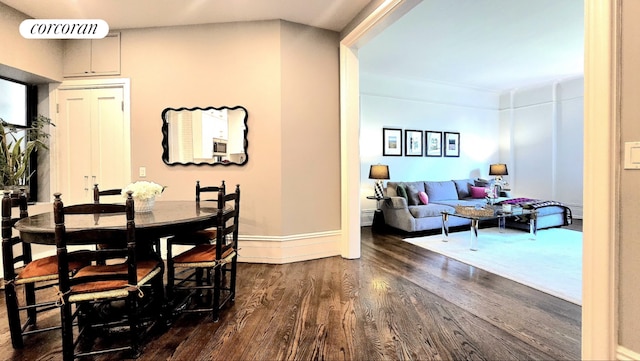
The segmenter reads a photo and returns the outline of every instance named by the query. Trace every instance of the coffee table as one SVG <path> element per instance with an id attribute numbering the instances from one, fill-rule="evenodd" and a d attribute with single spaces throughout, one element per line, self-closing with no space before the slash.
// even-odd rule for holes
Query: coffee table
<path id="1" fill-rule="evenodd" d="M 468 219 L 471 221 L 470 232 L 471 230 L 470 249 L 474 251 L 478 250 L 478 233 L 479 223 L 482 221 L 486 221 L 497 220 L 500 231 L 504 230 L 506 218 L 522 216 L 529 216 L 529 231 L 531 239 L 535 239 L 537 234 L 537 211 L 533 209 L 522 209 L 521 211 L 513 212 L 504 212 L 498 209 L 492 216 L 484 215 L 480 216 L 461 213 L 457 213 L 441 212 L 442 216 L 442 233 L 444 242 L 448 242 L 449 234 L 449 228 L 448 223 L 449 217 L 455 217 Z"/>

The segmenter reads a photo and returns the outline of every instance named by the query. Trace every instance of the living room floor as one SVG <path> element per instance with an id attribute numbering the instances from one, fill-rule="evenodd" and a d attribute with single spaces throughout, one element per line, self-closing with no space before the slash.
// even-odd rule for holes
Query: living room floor
<path id="1" fill-rule="evenodd" d="M 219 322 L 213 322 L 208 315 L 183 315 L 165 332 L 149 340 L 139 361 L 152 360 L 218 359 L 231 360 L 337 359 L 355 360 L 392 359 L 415 360 L 579 360 L 581 355 L 581 307 L 531 288 L 456 261 L 406 242 L 399 235 L 371 233 L 371 226 L 361 229 L 362 250 L 360 259 L 348 260 L 338 256 L 279 265 L 239 263 L 237 299 L 223 314 Z M 4 359 L 17 361 L 58 359 L 60 350 L 59 332 L 30 336 L 25 349 L 15 350 L 11 347 L 4 306 L 0 309 L 0 352 Z M 59 321 L 59 314 L 54 310 L 39 319 L 42 323 Z M 95 361 L 120 359 L 112 355 L 96 356 Z M 0 292 L 0 303 L 5 303 Z"/>
<path id="2" fill-rule="evenodd" d="M 439 325 L 444 334 L 461 332 L 460 339 L 473 333 L 476 344 L 469 346 L 485 350 L 492 348 L 498 354 L 483 354 L 477 359 L 580 359 L 581 339 L 581 306 L 555 297 L 548 294 L 403 241 L 407 235 L 393 232 L 380 233 L 372 232 L 371 227 L 362 227 L 362 248 L 363 258 L 369 258 L 370 253 L 376 254 L 383 253 L 387 259 L 382 266 L 404 280 L 412 283 L 421 288 L 421 292 L 442 298 L 433 312 L 452 322 Z M 561 228 L 582 231 L 582 219 L 574 219 L 572 224 Z M 465 325 L 465 330 L 445 329 L 452 324 Z M 455 347 L 456 340 L 450 340 L 453 344 L 445 347 Z M 534 352 L 525 356 L 520 352 Z M 441 313 L 445 310 L 447 316 Z"/>

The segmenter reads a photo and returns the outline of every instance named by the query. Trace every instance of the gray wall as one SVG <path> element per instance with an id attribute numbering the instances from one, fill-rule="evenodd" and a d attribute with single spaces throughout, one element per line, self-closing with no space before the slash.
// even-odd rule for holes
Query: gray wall
<path id="1" fill-rule="evenodd" d="M 138 167 L 146 167 L 146 179 L 168 186 L 162 199 L 193 199 L 196 179 L 214 185 L 224 179 L 229 185 L 242 184 L 241 236 L 245 236 L 243 254 L 244 259 L 277 263 L 339 255 L 340 226 L 339 33 L 278 20 L 267 21 L 121 30 L 121 75 L 114 78 L 129 78 L 131 82 L 132 181 L 138 180 Z M 202 166 L 168 166 L 161 161 L 161 113 L 164 108 L 219 106 L 243 105 L 248 111 L 248 164 L 242 167 Z M 45 82 L 62 81 L 62 41 L 25 40 L 18 34 L 18 25 L 26 16 L 0 3 L 0 38 L 9 50 L 0 52 L 0 75 L 11 76 L 10 70 L 15 68 L 20 76 L 38 78 Z"/>

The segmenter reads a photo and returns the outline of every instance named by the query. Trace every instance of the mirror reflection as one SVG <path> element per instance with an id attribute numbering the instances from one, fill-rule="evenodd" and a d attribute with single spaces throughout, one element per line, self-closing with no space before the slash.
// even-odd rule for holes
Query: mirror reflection
<path id="1" fill-rule="evenodd" d="M 238 106 L 230 108 L 225 106 L 220 108 L 211 107 L 203 108 L 181 108 L 177 109 L 167 108 L 162 112 L 163 124 L 163 160 L 166 164 L 173 165 L 177 164 L 244 165 L 248 161 L 247 146 L 247 120 L 248 114 L 244 107 Z"/>

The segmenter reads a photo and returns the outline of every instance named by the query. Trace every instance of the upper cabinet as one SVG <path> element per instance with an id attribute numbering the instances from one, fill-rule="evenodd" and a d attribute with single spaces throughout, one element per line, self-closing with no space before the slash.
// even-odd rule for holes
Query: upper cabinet
<path id="1" fill-rule="evenodd" d="M 105 75 L 120 75 L 120 33 L 110 33 L 105 38 L 99 39 L 76 39 L 64 41 L 64 46 L 63 77 L 79 77 Z"/>

